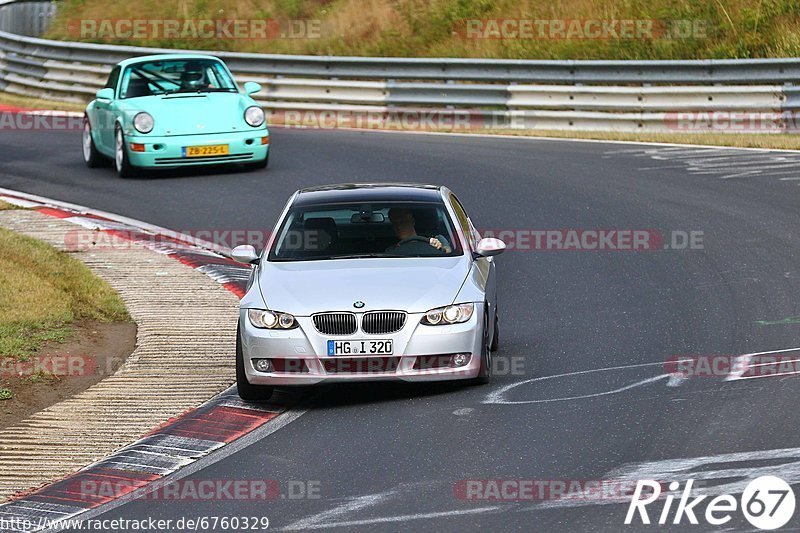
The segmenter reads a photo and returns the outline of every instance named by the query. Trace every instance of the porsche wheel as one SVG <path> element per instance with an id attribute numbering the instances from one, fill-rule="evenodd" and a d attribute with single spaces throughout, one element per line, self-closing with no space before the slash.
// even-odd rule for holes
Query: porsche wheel
<path id="1" fill-rule="evenodd" d="M 121 128 L 117 125 L 115 132 L 115 141 L 114 160 L 115 168 L 119 176 L 123 178 L 132 177 L 134 169 L 129 163 L 127 151 L 125 147 L 125 139 Z"/>
<path id="2" fill-rule="evenodd" d="M 84 117 L 82 140 L 82 145 L 83 157 L 86 165 L 90 168 L 95 168 L 101 166 L 105 161 L 103 157 L 96 148 L 91 131 L 91 126 L 88 117 Z"/>

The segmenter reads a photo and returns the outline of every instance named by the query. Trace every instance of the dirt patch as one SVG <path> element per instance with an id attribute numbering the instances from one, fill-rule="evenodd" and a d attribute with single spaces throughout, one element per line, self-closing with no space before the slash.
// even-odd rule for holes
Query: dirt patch
<path id="1" fill-rule="evenodd" d="M 0 389 L 10 389 L 12 398 L 0 401 L 0 428 L 8 427 L 45 408 L 84 390 L 116 371 L 133 351 L 136 344 L 136 324 L 131 322 L 119 323 L 106 323 L 90 320 L 75 322 L 75 334 L 64 343 L 47 343 L 26 362 L 16 362 L 4 361 L 0 368 Z"/>

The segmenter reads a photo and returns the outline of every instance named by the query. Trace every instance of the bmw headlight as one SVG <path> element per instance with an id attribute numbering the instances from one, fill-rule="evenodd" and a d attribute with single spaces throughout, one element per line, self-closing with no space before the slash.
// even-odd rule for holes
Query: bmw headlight
<path id="1" fill-rule="evenodd" d="M 153 130 L 154 126 L 154 119 L 149 113 L 145 112 L 141 112 L 136 114 L 133 120 L 133 124 L 135 129 L 139 132 L 144 134 L 148 133 Z"/>
<path id="2" fill-rule="evenodd" d="M 474 303 L 464 303 L 462 304 L 456 304 L 444 307 L 436 308 L 429 310 L 422 319 L 421 323 L 427 325 L 446 325 L 467 322 L 472 316 L 474 312 Z"/>
<path id="3" fill-rule="evenodd" d="M 248 309 L 248 317 L 252 325 L 257 328 L 266 329 L 282 329 L 286 330 L 298 327 L 298 324 L 293 315 L 276 311 L 257 309 Z"/>
<path id="4" fill-rule="evenodd" d="M 265 114 L 262 108 L 257 106 L 251 106 L 246 109 L 244 116 L 245 120 L 247 124 L 253 127 L 257 127 L 263 124 L 265 120 Z"/>

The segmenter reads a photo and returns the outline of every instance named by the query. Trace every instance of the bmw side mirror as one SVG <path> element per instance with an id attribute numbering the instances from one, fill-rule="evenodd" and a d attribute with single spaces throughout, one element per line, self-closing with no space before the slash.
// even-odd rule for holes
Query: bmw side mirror
<path id="1" fill-rule="evenodd" d="M 257 264 L 259 261 L 259 256 L 255 249 L 252 245 L 239 245 L 232 249 L 231 256 L 235 261 L 246 264 Z"/>
<path id="2" fill-rule="evenodd" d="M 260 92 L 262 89 L 261 85 L 255 82 L 249 81 L 244 84 L 244 90 L 247 95 L 251 95 Z"/>
<path id="3" fill-rule="evenodd" d="M 476 255 L 483 257 L 489 257 L 498 255 L 506 250 L 506 245 L 502 240 L 494 238 L 483 238 L 478 243 L 476 251 Z"/>
<path id="4" fill-rule="evenodd" d="M 110 88 L 104 88 L 97 91 L 96 96 L 97 100 L 109 101 L 113 100 L 114 94 L 114 90 Z"/>

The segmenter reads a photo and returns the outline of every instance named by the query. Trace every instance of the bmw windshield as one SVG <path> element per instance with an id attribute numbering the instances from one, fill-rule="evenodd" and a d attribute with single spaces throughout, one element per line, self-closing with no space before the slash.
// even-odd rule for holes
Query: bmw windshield
<path id="1" fill-rule="evenodd" d="M 462 248 L 452 223 L 442 203 L 427 202 L 403 203 L 386 202 L 369 204 L 331 204 L 295 207 L 290 209 L 279 230 L 268 257 L 269 261 L 296 261 L 376 257 L 442 257 L 463 255 Z"/>

